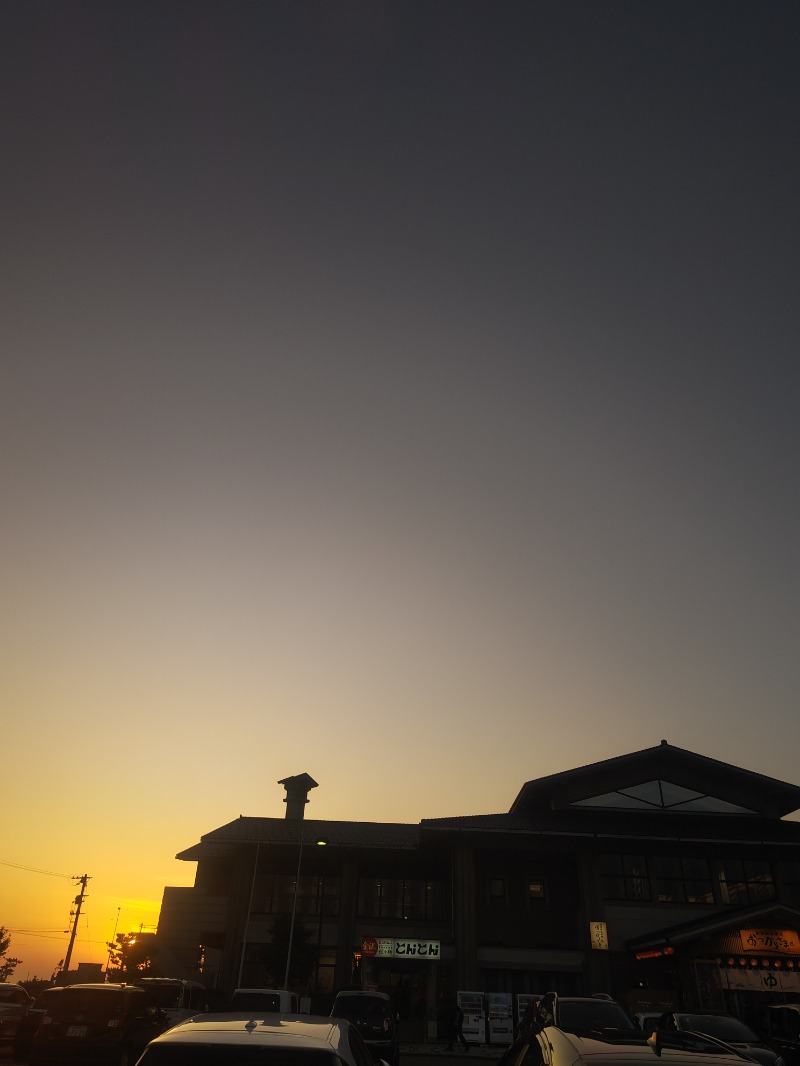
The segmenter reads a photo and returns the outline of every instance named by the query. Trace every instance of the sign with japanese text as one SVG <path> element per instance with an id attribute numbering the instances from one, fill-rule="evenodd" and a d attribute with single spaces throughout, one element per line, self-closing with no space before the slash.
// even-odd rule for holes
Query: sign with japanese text
<path id="1" fill-rule="evenodd" d="M 362 937 L 361 946 L 363 955 L 368 957 L 397 958 L 416 958 L 430 960 L 438 960 L 440 956 L 440 941 L 390 939 L 386 938 Z"/>
<path id="2" fill-rule="evenodd" d="M 609 947 L 607 929 L 607 924 L 604 922 L 590 922 L 590 936 L 592 949 L 599 950 L 608 950 Z"/>
<path id="3" fill-rule="evenodd" d="M 796 930 L 762 929 L 740 929 L 740 935 L 743 951 L 795 954 L 800 954 L 800 939 Z"/>

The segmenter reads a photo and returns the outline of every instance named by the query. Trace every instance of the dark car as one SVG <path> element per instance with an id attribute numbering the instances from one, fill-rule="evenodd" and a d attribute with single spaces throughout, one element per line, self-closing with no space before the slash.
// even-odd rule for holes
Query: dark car
<path id="1" fill-rule="evenodd" d="M 14 1054 L 16 1061 L 27 1061 L 30 1055 L 34 1036 L 50 1006 L 55 996 L 63 990 L 59 987 L 54 987 L 42 991 L 27 1008 L 23 1017 L 18 1024 L 13 1043 Z"/>
<path id="2" fill-rule="evenodd" d="M 12 1045 L 18 1027 L 31 1001 L 31 997 L 24 987 L 14 984 L 0 984 L 0 1047 Z"/>
<path id="3" fill-rule="evenodd" d="M 583 1033 L 608 1029 L 631 1031 L 635 1029 L 633 1021 L 616 1001 L 604 996 L 570 997 L 563 997 L 551 992 L 540 998 L 531 1016 L 529 1027 L 537 1031 L 552 1025 L 563 1031 L 574 1033 Z"/>
<path id="4" fill-rule="evenodd" d="M 800 1066 L 800 1003 L 795 1003 L 770 1005 L 767 1009 L 765 1017 L 767 1038 L 770 1044 L 779 1051 L 788 1066 Z"/>
<path id="5" fill-rule="evenodd" d="M 399 1059 L 399 1042 L 397 1030 L 396 1016 L 390 998 L 387 994 L 375 991 L 342 991 L 337 994 L 330 1016 L 345 1019 L 352 1023 L 367 1045 L 374 1060 L 383 1060 L 391 1066 L 397 1066 Z"/>
<path id="6" fill-rule="evenodd" d="M 781 1056 L 745 1024 L 731 1015 L 682 1012 L 674 1012 L 663 1015 L 659 1022 L 658 1032 L 681 1031 L 692 1031 L 708 1035 L 722 1041 L 763 1066 L 784 1066 Z"/>
<path id="7" fill-rule="evenodd" d="M 78 984 L 65 987 L 53 998 L 34 1036 L 30 1058 L 31 1066 L 59 1066 L 78 1063 L 82 1066 L 133 1066 L 147 1044 L 169 1026 L 166 1015 L 154 1005 L 143 989 L 130 985 L 100 984 Z"/>

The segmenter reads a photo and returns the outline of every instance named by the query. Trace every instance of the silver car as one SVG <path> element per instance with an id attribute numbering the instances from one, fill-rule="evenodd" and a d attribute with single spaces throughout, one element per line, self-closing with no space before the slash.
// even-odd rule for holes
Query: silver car
<path id="1" fill-rule="evenodd" d="M 373 1066 L 369 1051 L 357 1031 L 346 1020 L 308 1015 L 255 1014 L 249 1018 L 244 1015 L 199 1015 L 174 1027 L 152 1041 L 139 1059 L 137 1066 L 266 1066 Z"/>

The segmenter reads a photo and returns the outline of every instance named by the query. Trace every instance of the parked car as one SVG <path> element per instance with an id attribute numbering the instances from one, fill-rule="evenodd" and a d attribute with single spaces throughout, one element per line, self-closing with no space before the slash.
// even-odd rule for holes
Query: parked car
<path id="1" fill-rule="evenodd" d="M 779 1052 L 788 1066 L 800 1066 L 800 1004 L 796 1003 L 770 1005 L 766 1011 L 766 1034 L 768 1042 Z"/>
<path id="2" fill-rule="evenodd" d="M 616 1001 L 603 996 L 575 997 L 562 997 L 550 991 L 540 999 L 533 1014 L 533 1029 L 539 1031 L 548 1026 L 555 1026 L 564 1031 L 575 1033 L 582 1033 L 605 1029 L 635 1030 L 633 1021 Z"/>
<path id="3" fill-rule="evenodd" d="M 353 991 L 340 991 L 336 996 L 331 1012 L 331 1017 L 346 1019 L 354 1025 L 369 1049 L 374 1060 L 383 1060 L 391 1066 L 396 1066 L 399 1062 L 399 1040 L 397 1028 L 397 1018 L 390 998 L 387 994 L 376 991 Z"/>
<path id="4" fill-rule="evenodd" d="M 240 1012 L 255 1011 L 262 1013 L 268 1013 L 281 1012 L 294 1014 L 299 1013 L 299 1002 L 297 994 L 288 990 L 255 987 L 251 988 L 235 988 L 231 1001 L 231 1010 Z"/>
<path id="5" fill-rule="evenodd" d="M 0 984 L 0 1047 L 12 1045 L 18 1026 L 31 1002 L 31 997 L 23 986 L 15 984 Z"/>
<path id="6" fill-rule="evenodd" d="M 680 1031 L 691 1031 L 706 1034 L 724 1042 L 764 1066 L 785 1066 L 782 1057 L 744 1023 L 732 1015 L 682 1012 L 673 1012 L 662 1015 L 658 1028 L 659 1032 Z"/>
<path id="7" fill-rule="evenodd" d="M 13 1043 L 14 1056 L 17 1061 L 27 1061 L 30 1055 L 34 1036 L 56 995 L 63 990 L 59 987 L 53 987 L 42 991 L 30 1005 L 26 1008 L 25 1013 L 17 1028 Z"/>
<path id="8" fill-rule="evenodd" d="M 203 1015 L 178 1024 L 148 1044 L 137 1066 L 254 1066 L 255 1062 L 262 1066 L 373 1066 L 370 1053 L 354 1026 L 345 1020 L 308 1015 L 290 1018 L 280 1014 L 267 1014 L 249 1019 L 222 1015 Z"/>
<path id="9" fill-rule="evenodd" d="M 642 1031 L 605 1029 L 583 1034 L 565 1031 L 551 1023 L 542 1030 L 530 1032 L 528 1037 L 516 1043 L 500 1060 L 510 1066 L 641 1066 L 721 1066 L 739 1066 L 752 1061 L 721 1042 L 703 1034 L 684 1032 L 656 1032 L 647 1038 Z"/>
<path id="10" fill-rule="evenodd" d="M 165 1013 L 153 1004 L 144 989 L 131 985 L 99 984 L 77 984 L 64 987 L 52 1000 L 34 1036 L 30 1058 L 31 1066 L 62 1066 L 89 1063 L 105 1066 L 132 1066 L 149 1041 L 161 1033 L 169 1024 Z"/>
<path id="11" fill-rule="evenodd" d="M 662 1011 L 646 1011 L 644 1012 L 638 1012 L 633 1014 L 633 1022 L 636 1027 L 649 1035 L 656 1030 L 663 1013 Z"/>

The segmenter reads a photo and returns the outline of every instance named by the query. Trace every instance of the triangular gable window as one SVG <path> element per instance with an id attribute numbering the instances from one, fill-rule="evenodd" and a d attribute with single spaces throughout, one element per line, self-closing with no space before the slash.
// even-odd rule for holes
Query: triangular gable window
<path id="1" fill-rule="evenodd" d="M 648 782 L 630 786 L 612 792 L 572 802 L 571 806 L 615 809 L 664 810 L 695 813 L 755 814 L 755 811 L 709 795 L 680 786 L 668 781 L 653 780 Z"/>

